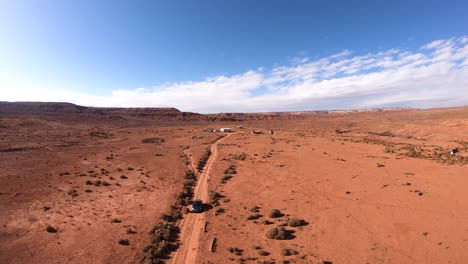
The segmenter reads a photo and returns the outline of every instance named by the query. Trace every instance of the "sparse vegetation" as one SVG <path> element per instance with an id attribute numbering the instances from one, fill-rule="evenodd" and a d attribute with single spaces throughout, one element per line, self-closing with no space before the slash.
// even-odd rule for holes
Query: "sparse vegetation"
<path id="1" fill-rule="evenodd" d="M 240 153 L 242 154 L 234 155 L 231 157 L 235 160 L 245 160 L 246 158 L 246 154 L 244 153 Z"/>
<path id="2" fill-rule="evenodd" d="M 290 217 L 288 218 L 287 218 L 285 222 L 288 226 L 293 227 L 303 226 L 307 223 L 303 220 L 295 217 Z"/>
<path id="3" fill-rule="evenodd" d="M 227 250 L 235 255 L 242 255 L 243 251 L 244 250 L 234 247 L 228 247 L 228 249 Z"/>
<path id="4" fill-rule="evenodd" d="M 236 169 L 236 165 L 233 164 L 229 166 L 229 168 L 224 171 L 224 174 L 230 175 L 235 174 L 237 173 Z"/>
<path id="5" fill-rule="evenodd" d="M 221 179 L 221 183 L 224 184 L 228 182 L 232 177 L 232 175 L 226 174 L 222 176 Z"/>
<path id="6" fill-rule="evenodd" d="M 285 248 L 281 250 L 281 255 L 284 256 L 289 256 L 298 254 L 298 252 L 292 249 Z"/>
<path id="7" fill-rule="evenodd" d="M 267 230 L 266 235 L 267 238 L 272 239 L 279 240 L 283 240 L 289 238 L 287 230 L 283 227 L 277 227 Z"/>
<path id="8" fill-rule="evenodd" d="M 280 212 L 281 211 L 277 209 L 273 209 L 268 213 L 268 217 L 273 218 L 278 218 L 284 215 Z"/>
<path id="9" fill-rule="evenodd" d="M 197 165 L 197 169 L 198 171 L 202 171 L 204 168 L 208 160 L 211 155 L 211 151 L 208 147 L 204 154 L 199 161 Z"/>
<path id="10" fill-rule="evenodd" d="M 247 220 L 256 220 L 262 217 L 262 215 L 257 213 L 256 214 L 250 215 L 247 217 Z"/>
<path id="11" fill-rule="evenodd" d="M 121 239 L 117 242 L 121 245 L 130 245 L 130 241 L 127 239 Z"/>
<path id="12" fill-rule="evenodd" d="M 212 191 L 210 191 L 209 196 L 210 200 L 209 203 L 213 206 L 218 206 L 219 204 L 219 199 L 224 198 L 222 197 L 225 197 L 220 194 L 216 192 Z"/>
<path id="13" fill-rule="evenodd" d="M 66 193 L 69 195 L 73 197 L 77 197 L 78 195 L 78 191 L 75 189 L 71 189 Z"/>
<path id="14" fill-rule="evenodd" d="M 151 138 L 146 138 L 142 140 L 143 143 L 150 144 L 160 144 L 166 141 L 162 138 L 157 137 L 153 137 Z"/>
<path id="15" fill-rule="evenodd" d="M 58 230 L 55 228 L 49 225 L 46 226 L 46 231 L 50 233 L 56 233 Z"/>

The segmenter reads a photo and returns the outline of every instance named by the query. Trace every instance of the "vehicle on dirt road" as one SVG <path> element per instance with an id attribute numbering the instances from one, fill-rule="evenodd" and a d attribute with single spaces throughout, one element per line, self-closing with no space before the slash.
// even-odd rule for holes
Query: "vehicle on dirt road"
<path id="1" fill-rule="evenodd" d="M 203 211 L 204 207 L 204 205 L 202 201 L 203 200 L 196 199 L 198 200 L 194 200 L 192 204 L 192 208 L 191 211 L 195 213 L 199 213 Z"/>

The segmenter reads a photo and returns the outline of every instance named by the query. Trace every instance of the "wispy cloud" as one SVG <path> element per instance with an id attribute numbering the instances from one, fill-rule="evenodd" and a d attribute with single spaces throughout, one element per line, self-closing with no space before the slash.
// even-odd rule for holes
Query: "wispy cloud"
<path id="1" fill-rule="evenodd" d="M 403 50 L 393 49 L 383 52 L 356 55 L 349 50 L 327 57 L 315 60 L 305 57 L 295 58 L 290 65 L 281 66 L 270 69 L 262 68 L 231 76 L 219 76 L 201 81 L 191 81 L 176 83 L 169 83 L 155 87 L 129 90 L 117 90 L 108 96 L 95 96 L 87 94 L 32 88 L 28 92 L 13 89 L 1 95 L 0 100 L 67 101 L 83 105 L 135 107 L 161 107 L 173 106 L 185 111 L 208 112 L 236 112 L 365 108 L 396 106 L 429 107 L 460 105 L 468 105 L 468 37 L 432 41 L 417 50 Z"/>

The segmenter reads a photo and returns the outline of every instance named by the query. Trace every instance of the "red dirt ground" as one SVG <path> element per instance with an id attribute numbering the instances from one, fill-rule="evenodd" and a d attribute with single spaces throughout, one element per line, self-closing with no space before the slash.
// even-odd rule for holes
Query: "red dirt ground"
<path id="1" fill-rule="evenodd" d="M 173 263 L 188 263 L 186 259 L 196 259 L 196 263 L 262 262 L 273 263 L 315 263 L 326 260 L 335 263 L 466 263 L 468 259 L 468 196 L 466 190 L 468 183 L 468 107 L 458 108 L 357 113 L 275 114 L 248 115 L 243 122 L 215 121 L 233 117 L 228 115 L 207 118 L 166 109 L 161 119 L 150 109 L 139 120 L 133 114 L 116 110 L 120 115 L 84 112 L 63 114 L 59 111 L 35 114 L 30 112 L 0 111 L 0 263 L 115 263 L 140 263 L 150 239 L 148 232 L 173 205 L 182 187 L 187 166 L 184 153 L 188 153 L 190 161 L 195 164 L 210 145 L 214 152 L 195 189 L 195 197 L 204 197 L 214 191 L 223 196 L 213 208 L 201 214 L 186 214 L 182 224 L 196 218 L 197 223 L 182 229 L 179 251 L 171 254 Z M 285 228 L 292 233 L 288 240 L 271 240 L 264 235 L 267 230 L 283 223 L 286 218 L 292 216 L 305 220 L 307 225 Z M 212 146 L 219 134 L 203 132 L 206 127 L 235 127 L 244 126 Z M 236 173 L 222 184 L 221 179 L 230 165 L 236 165 Z M 270 209 L 278 209 L 285 215 L 279 218 L 267 217 Z M 155 137 L 163 138 L 165 142 L 145 144 L 141 140 Z M 450 150 L 456 147 L 461 151 L 457 156 L 449 155 Z M 282 256 L 282 249 L 291 249 L 292 256 Z M 47 224 L 57 229 L 56 233 L 46 232 Z M 127 238 L 130 244 L 126 246 L 117 242 Z M 266 132 L 256 135 L 249 133 L 254 129 Z M 216 241 L 215 251 L 210 251 L 214 237 Z M 274 134 L 268 134 L 268 129 L 273 129 Z"/>

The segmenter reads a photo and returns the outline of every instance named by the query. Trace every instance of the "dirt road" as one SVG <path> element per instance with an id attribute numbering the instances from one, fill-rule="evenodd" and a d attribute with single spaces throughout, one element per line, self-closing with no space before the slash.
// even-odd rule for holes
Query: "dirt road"
<path id="1" fill-rule="evenodd" d="M 195 263 L 197 256 L 199 245 L 199 241 L 200 235 L 203 230 L 206 221 L 206 217 L 204 213 L 198 214 L 190 213 L 185 215 L 184 219 L 182 220 L 180 228 L 181 232 L 181 244 L 179 248 L 172 258 L 172 264 Z M 198 177 L 198 181 L 194 191 L 194 199 L 200 199 L 205 202 L 208 201 L 209 196 L 208 187 L 208 180 L 213 164 L 217 157 L 218 151 L 217 147 L 219 143 L 231 135 L 231 133 L 225 137 L 221 138 L 211 145 L 211 155 L 207 162 L 203 171 Z"/>

